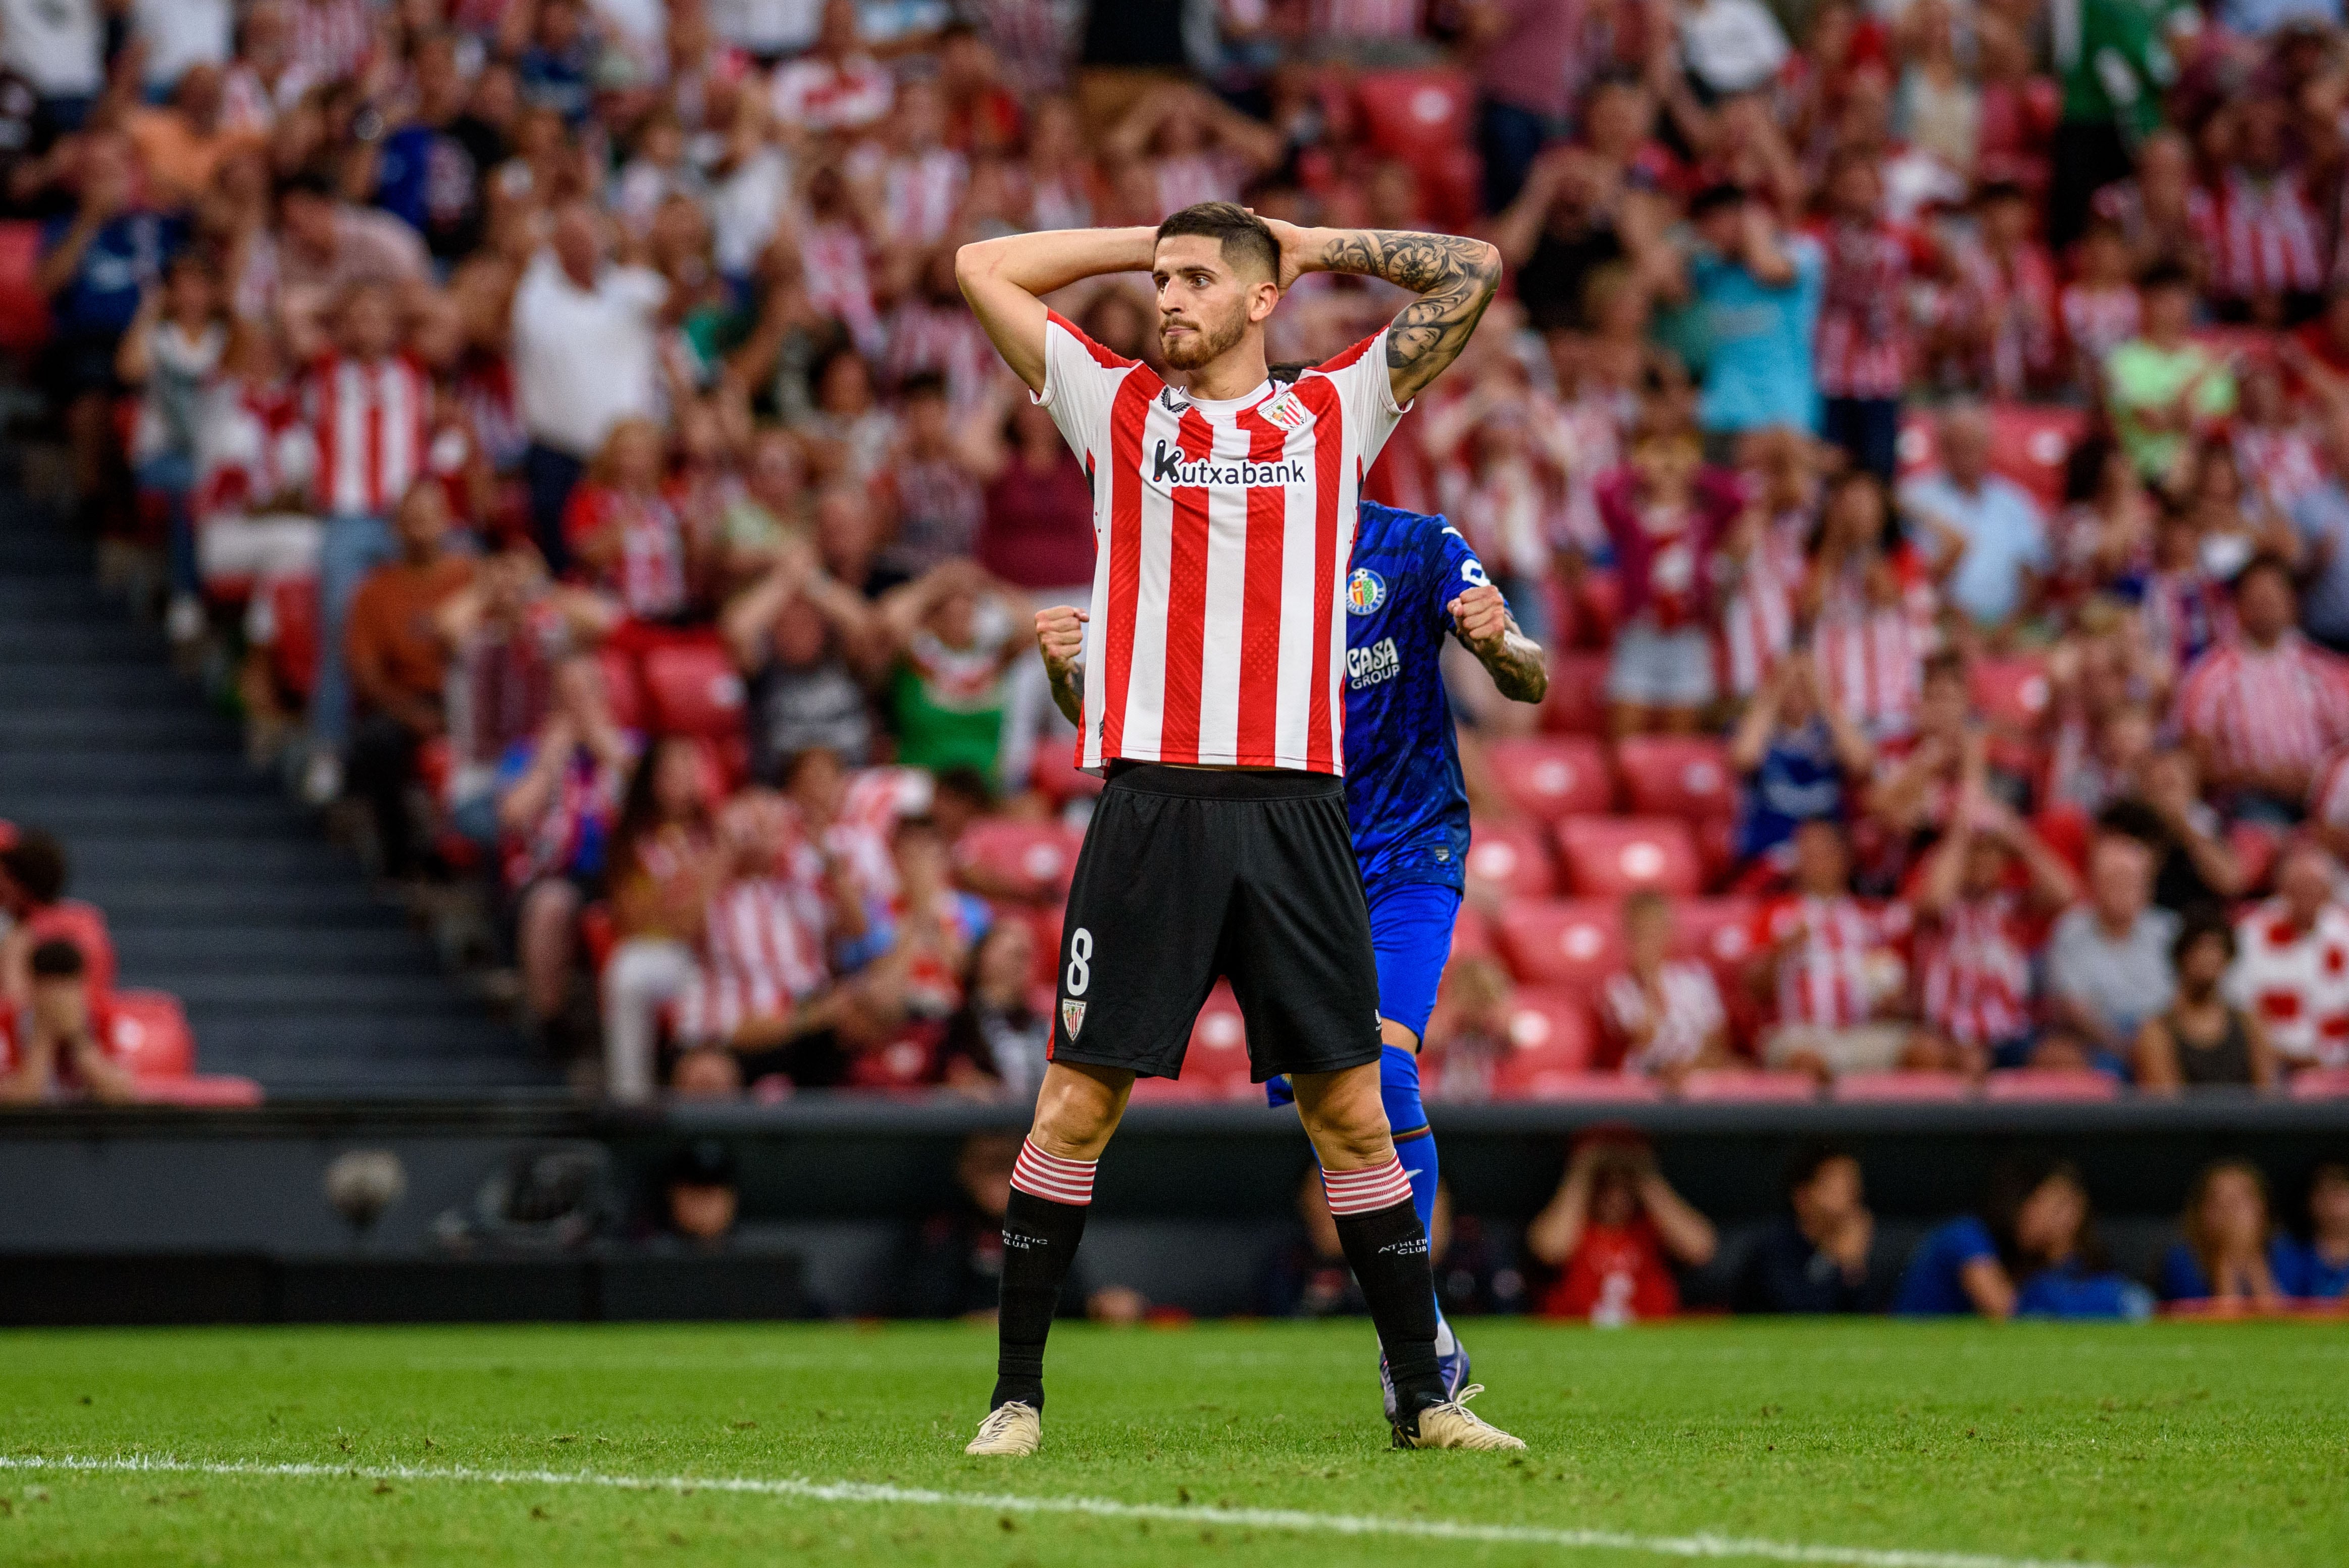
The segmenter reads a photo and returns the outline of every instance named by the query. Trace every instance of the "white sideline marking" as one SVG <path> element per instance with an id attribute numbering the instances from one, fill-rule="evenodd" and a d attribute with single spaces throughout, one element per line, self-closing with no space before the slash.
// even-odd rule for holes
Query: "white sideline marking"
<path id="1" fill-rule="evenodd" d="M 1311 1512 L 1304 1511 L 1132 1503 L 1108 1499 L 948 1491 L 849 1481 L 716 1477 L 643 1477 L 578 1471 L 486 1469 L 478 1468 L 182 1460 L 167 1456 L 115 1458 L 0 1456 L 0 1471 L 62 1471 L 103 1474 L 165 1473 L 277 1479 L 345 1479 L 602 1488 L 616 1490 L 738 1493 L 821 1502 L 955 1508 L 986 1512 L 1062 1515 L 1354 1536 L 1382 1535 L 1466 1542 L 1546 1546 L 1567 1550 L 1610 1550 L 1691 1559 L 1747 1558 L 1840 1568 L 2112 1568 L 2075 1559 L 2043 1560 L 1965 1552 L 1823 1545 L 1713 1535 L 1651 1536 L 1610 1532 Z"/>

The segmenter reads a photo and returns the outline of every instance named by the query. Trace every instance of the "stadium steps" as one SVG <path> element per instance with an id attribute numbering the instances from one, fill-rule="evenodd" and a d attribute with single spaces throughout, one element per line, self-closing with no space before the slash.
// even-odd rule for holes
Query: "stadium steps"
<path id="1" fill-rule="evenodd" d="M 182 999 L 196 1036 L 202 1071 L 250 1075 L 278 1097 L 371 1097 L 483 1094 L 554 1085 L 559 1080 L 440 969 L 430 943 L 369 888 L 353 857 L 326 843 L 315 820 L 288 799 L 275 780 L 248 767 L 236 725 L 171 670 L 164 639 L 97 589 L 91 552 L 67 540 L 21 499 L 0 495 L 0 817 L 57 833 L 72 856 L 73 892 L 104 909 L 119 946 L 121 985 L 165 989 Z"/>

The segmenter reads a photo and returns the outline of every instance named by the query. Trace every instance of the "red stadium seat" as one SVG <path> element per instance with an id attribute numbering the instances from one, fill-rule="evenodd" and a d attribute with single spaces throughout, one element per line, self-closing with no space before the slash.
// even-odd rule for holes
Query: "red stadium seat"
<path id="1" fill-rule="evenodd" d="M 1497 943 L 1514 974 L 1526 984 L 1568 986 L 1593 997 L 1608 977 L 1623 970 L 1626 961 L 1618 909 L 1612 901 L 1527 899 L 1505 903 L 1497 920 Z"/>
<path id="2" fill-rule="evenodd" d="M 52 328 L 48 300 L 36 283 L 42 250 L 42 224 L 36 220 L 0 222 L 0 351 L 21 354 L 39 348 L 47 340 Z"/>
<path id="3" fill-rule="evenodd" d="M 2041 405 L 1999 404 L 1990 410 L 1992 468 L 2025 489 L 2051 514 L 2064 504 L 2070 452 L 2086 432 L 2086 414 L 2081 410 Z"/>
<path id="4" fill-rule="evenodd" d="M 1065 904 L 1056 901 L 1050 901 L 1031 912 L 1030 919 L 1034 939 L 1035 956 L 1030 973 L 1035 982 L 1053 993 L 1046 999 L 1042 1012 L 1049 1018 L 1056 1002 L 1061 944 L 1065 924 Z M 1006 907 L 1004 918 L 1019 918 L 1015 907 Z"/>
<path id="5" fill-rule="evenodd" d="M 233 1108 L 262 1105 L 264 1096 L 262 1085 L 251 1078 L 231 1075 L 198 1075 L 180 1077 L 138 1077 L 134 1095 L 139 1103 L 173 1105 L 191 1107 Z"/>
<path id="6" fill-rule="evenodd" d="M 1830 1089 L 1831 1098 L 1843 1103 L 1942 1103 L 1970 1099 L 1973 1090 L 1968 1080 L 1952 1074 L 1901 1071 L 1855 1073 L 1836 1079 Z"/>
<path id="7" fill-rule="evenodd" d="M 1613 790 L 1604 750 L 1596 740 L 1557 736 L 1495 741 L 1485 752 L 1493 779 L 1520 810 L 1540 821 L 1553 822 L 1568 815 L 1607 812 L 1612 808 Z"/>
<path id="8" fill-rule="evenodd" d="M 279 577 L 270 584 L 269 603 L 272 627 L 271 668 L 280 687 L 298 697 L 306 698 L 315 685 L 319 651 L 320 620 L 317 580 L 314 577 Z"/>
<path id="9" fill-rule="evenodd" d="M 655 646 L 645 650 L 640 670 L 656 727 L 660 732 L 716 738 L 743 733 L 745 694 L 743 681 L 724 650 L 714 642 L 690 641 Z"/>
<path id="10" fill-rule="evenodd" d="M 1692 1102 L 1758 1103 L 1806 1102 L 1816 1098 L 1817 1084 L 1805 1074 L 1740 1069 L 1710 1069 L 1689 1072 L 1681 1087 L 1682 1097 Z"/>
<path id="11" fill-rule="evenodd" d="M 618 931 L 608 902 L 598 900 L 588 904 L 581 910 L 578 928 L 580 940 L 588 959 L 591 971 L 599 977 L 618 942 Z"/>
<path id="12" fill-rule="evenodd" d="M 1606 653 L 1562 652 L 1550 655 L 1547 691 L 1539 711 L 1542 730 L 1552 734 L 1599 735 L 1605 732 L 1607 716 L 1604 692 L 1609 657 Z"/>
<path id="13" fill-rule="evenodd" d="M 1649 817 L 1573 816 L 1558 823 L 1556 831 L 1568 885 L 1575 894 L 1585 897 L 1613 897 L 1646 888 L 1683 896 L 1697 894 L 1702 887 L 1702 865 L 1693 835 L 1686 823 L 1675 818 Z"/>
<path id="14" fill-rule="evenodd" d="M 2036 657 L 1976 659 L 1968 675 L 1973 710 L 1993 724 L 2024 733 L 2037 731 L 2045 718 L 2052 694 L 2045 660 Z"/>
<path id="15" fill-rule="evenodd" d="M 1528 1075 L 1545 1072 L 1586 1073 L 1591 1068 L 1598 1047 L 1597 1032 L 1582 997 L 1564 988 L 1522 987 L 1512 1003 L 1507 1028 L 1507 1050 L 1495 1070 L 1496 1090 L 1503 1082 L 1523 1082 Z"/>
<path id="16" fill-rule="evenodd" d="M 1630 810 L 1640 815 L 1675 816 L 1694 820 L 1720 819 L 1735 815 L 1736 794 L 1724 744 L 1705 737 L 1640 736 L 1625 738 L 1617 747 L 1616 759 Z"/>
<path id="17" fill-rule="evenodd" d="M 624 729 L 640 731 L 647 727 L 647 709 L 641 675 L 636 656 L 624 649 L 606 647 L 596 655 L 607 701 L 616 722 Z"/>
<path id="18" fill-rule="evenodd" d="M 1417 168 L 1432 167 L 1451 151 L 1467 146 L 1475 98 L 1475 85 L 1463 71 L 1439 67 L 1422 68 L 1399 68 L 1367 72 L 1359 78 L 1356 94 L 1365 137 L 1379 153 L 1408 161 Z"/>
<path id="19" fill-rule="evenodd" d="M 1472 838 L 1465 868 L 1471 878 L 1485 884 L 1506 897 L 1547 897 L 1556 889 L 1557 882 L 1552 853 L 1547 839 L 1538 828 L 1529 824 L 1478 822 L 1472 824 Z"/>
<path id="20" fill-rule="evenodd" d="M 1663 1097 L 1654 1082 L 1631 1073 L 1533 1068 L 1521 1070 L 1506 1060 L 1496 1070 L 1493 1085 L 1496 1099 L 1605 1104 L 1655 1103 Z"/>
<path id="21" fill-rule="evenodd" d="M 1049 736 L 1038 742 L 1030 772 L 1032 786 L 1060 804 L 1071 799 L 1100 794 L 1105 781 L 1082 770 L 1077 763 L 1074 742 Z"/>
<path id="22" fill-rule="evenodd" d="M 2292 1077 L 2290 1085 L 2292 1098 L 2304 1100 L 2349 1098 L 2349 1067 L 2305 1069 Z"/>
<path id="23" fill-rule="evenodd" d="M 155 1079 L 185 1077 L 194 1069 L 195 1049 L 191 1033 L 180 1001 L 167 992 L 147 990 L 123 990 L 112 996 L 106 1046 L 109 1056 L 138 1076 Z"/>
<path id="24" fill-rule="evenodd" d="M 1484 914 L 1475 907 L 1463 904 L 1454 924 L 1448 960 L 1475 956 L 1491 956 L 1495 947 L 1491 923 Z"/>
<path id="25" fill-rule="evenodd" d="M 1074 873 L 1081 836 L 1059 823 L 1038 823 L 991 817 L 973 824 L 964 834 L 955 851 L 963 865 L 985 868 L 994 879 L 1018 889 L 1019 897 L 1051 898 L 1065 895 Z"/>
<path id="26" fill-rule="evenodd" d="M 1237 1099 L 1262 1093 L 1252 1082 L 1245 1022 L 1235 997 L 1226 983 L 1218 981 L 1194 1023 L 1182 1070 L 1181 1082 L 1197 1085 L 1209 1098 Z"/>
<path id="27" fill-rule="evenodd" d="M 1701 960 L 1723 971 L 1736 971 L 1754 955 L 1754 931 L 1758 911 L 1754 900 L 1735 897 L 1682 899 L 1674 903 L 1675 936 L 1673 956 Z"/>
<path id="28" fill-rule="evenodd" d="M 1994 1071 L 1987 1075 L 1983 1087 L 1984 1098 L 1995 1102 L 2091 1102 L 2115 1100 L 2120 1092 L 2116 1082 L 2106 1075 L 2089 1070 L 2023 1068 Z"/>

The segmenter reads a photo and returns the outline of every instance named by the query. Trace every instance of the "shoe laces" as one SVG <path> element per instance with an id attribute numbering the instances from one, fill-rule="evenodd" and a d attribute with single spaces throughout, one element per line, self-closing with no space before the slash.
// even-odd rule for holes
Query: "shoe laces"
<path id="1" fill-rule="evenodd" d="M 978 1436 L 983 1440 L 999 1436 L 1019 1418 L 1015 1412 L 1032 1416 L 1036 1414 L 1033 1407 L 1021 1401 L 1012 1401 L 995 1407 L 983 1421 Z"/>
<path id="2" fill-rule="evenodd" d="M 1487 1425 L 1475 1413 L 1465 1408 L 1467 1403 L 1484 1392 L 1485 1386 L 1480 1383 L 1467 1385 L 1455 1397 L 1429 1406 L 1422 1412 L 1423 1416 L 1430 1411 L 1444 1411 L 1454 1414 L 1473 1424 L 1480 1426 Z"/>

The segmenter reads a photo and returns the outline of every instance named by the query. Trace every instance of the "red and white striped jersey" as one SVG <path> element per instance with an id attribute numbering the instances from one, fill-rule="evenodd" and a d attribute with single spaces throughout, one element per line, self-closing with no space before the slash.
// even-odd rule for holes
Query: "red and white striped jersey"
<path id="1" fill-rule="evenodd" d="M 1901 395 L 1909 370 L 1912 328 L 1908 295 L 1911 276 L 1921 270 L 1927 253 L 1923 242 L 1887 223 L 1861 223 L 1839 221 L 1823 225 L 1817 234 L 1826 260 L 1815 348 L 1820 390 L 1828 397 L 1893 399 Z"/>
<path id="2" fill-rule="evenodd" d="M 1040 399 L 1092 476 L 1098 550 L 1086 650 L 1081 766 L 1097 770 L 1114 759 L 1342 773 L 1347 575 L 1360 481 L 1401 418 L 1386 369 L 1383 330 L 1283 388 L 1268 382 L 1241 398 L 1209 402 L 1168 387 L 1147 367 L 1110 353 L 1055 312 L 1047 324 L 1046 386 Z"/>
<path id="3" fill-rule="evenodd" d="M 1878 599 L 1857 575 L 1849 573 L 1828 587 L 1812 631 L 1813 653 L 1821 686 L 1851 718 L 1878 740 L 1906 735 L 1912 727 L 1921 694 L 1922 664 L 1935 646 L 1934 597 L 1929 578 L 1912 555 L 1905 551 L 1895 556 L 1891 566 L 1901 593 L 1898 599 Z"/>
<path id="4" fill-rule="evenodd" d="M 2287 632 L 2273 648 L 2261 652 L 2239 639 L 2210 649 L 2187 673 L 2177 701 L 2177 721 L 2186 733 L 2209 746 L 2220 765 L 2237 769 L 2317 768 L 2331 750 L 2349 739 L 2349 669 L 2340 659 L 2308 643 L 2295 632 Z"/>
<path id="5" fill-rule="evenodd" d="M 2138 335 L 2141 302 L 2135 288 L 2127 285 L 2106 288 L 2077 282 L 2065 286 L 2059 296 L 2059 312 L 2064 337 L 2075 358 L 2083 381 L 2089 389 L 2100 385 L 2103 363 L 2113 350 Z"/>
<path id="6" fill-rule="evenodd" d="M 309 389 L 309 413 L 316 451 L 316 488 L 323 511 L 335 515 L 387 515 L 425 471 L 431 391 L 429 377 L 413 359 L 399 354 L 368 363 L 329 353 L 315 366 Z"/>
<path id="7" fill-rule="evenodd" d="M 1796 618 L 1796 599 L 1807 568 L 1803 551 L 1811 520 L 1807 509 L 1795 508 L 1766 522 L 1739 566 L 1736 586 L 1724 607 L 1722 618 L 1722 637 L 1728 684 L 1742 698 L 1759 691 L 1793 643 Z"/>
<path id="8" fill-rule="evenodd" d="M 2201 239 L 2211 259 L 2211 290 L 2222 298 L 2240 299 L 2269 293 L 2315 291 L 2324 284 L 2324 232 L 2322 219 L 2305 193 L 2296 171 L 2261 179 L 2238 167 L 2226 170 L 2216 185 L 2209 205 L 2197 213 L 2204 224 Z"/>
<path id="9" fill-rule="evenodd" d="M 783 1017 L 796 1002 L 822 988 L 831 978 L 824 948 L 827 921 L 823 902 L 804 887 L 779 877 L 744 877 L 727 883 L 708 901 L 703 940 L 704 963 L 677 1005 L 676 1026 L 680 1038 L 696 1042 L 728 1040 L 750 1021 Z"/>
<path id="10" fill-rule="evenodd" d="M 1969 1044 L 1997 1045 L 2028 1033 L 2030 1027 L 2030 944 L 2019 898 L 2010 890 L 1999 890 L 1983 898 L 1961 900 L 1944 909 L 1920 940 L 1921 1015 L 1924 1022 L 1951 1040 Z"/>
<path id="11" fill-rule="evenodd" d="M 2234 1005 L 2257 1012 L 2277 1053 L 2292 1066 L 2349 1064 L 2349 910 L 2328 903 L 2306 931 L 2295 926 L 2284 899 L 2276 897 L 2256 907 L 2236 923 L 2237 955 L 2225 981 L 2225 994 Z"/>
<path id="12" fill-rule="evenodd" d="M 1848 896 L 1828 898 L 1796 895 L 1773 900 L 1762 912 L 1756 943 L 1766 950 L 1799 933 L 1776 963 L 1776 1019 L 1780 1024 L 1841 1028 L 1866 1023 L 1877 1015 L 1881 1003 L 1898 994 L 1905 970 L 1896 948 L 1909 929 L 1907 906 L 1896 903 L 1871 909 Z"/>

